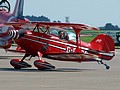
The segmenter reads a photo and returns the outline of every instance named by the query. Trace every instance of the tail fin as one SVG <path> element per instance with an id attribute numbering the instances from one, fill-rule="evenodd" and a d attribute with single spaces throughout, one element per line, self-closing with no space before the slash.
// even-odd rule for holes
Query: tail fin
<path id="1" fill-rule="evenodd" d="M 24 0 L 17 0 L 16 3 L 15 8 L 13 14 L 15 17 L 23 16 L 23 12 Z"/>
<path id="2" fill-rule="evenodd" d="M 95 39 L 92 40 L 90 44 L 91 44 L 91 48 L 95 50 L 97 50 L 105 52 L 110 52 L 115 51 L 115 47 L 113 39 L 109 36 L 104 34 L 102 34 L 98 35 Z"/>
<path id="3" fill-rule="evenodd" d="M 94 39 L 92 41 L 91 43 L 90 41 L 91 49 L 98 51 L 99 58 L 106 60 L 111 60 L 115 55 L 115 47 L 113 39 L 109 36 L 107 35 L 101 34 L 99 35 Z"/>

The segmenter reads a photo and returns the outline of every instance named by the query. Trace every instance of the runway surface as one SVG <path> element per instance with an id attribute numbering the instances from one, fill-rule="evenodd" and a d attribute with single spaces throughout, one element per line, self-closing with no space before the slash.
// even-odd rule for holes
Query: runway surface
<path id="1" fill-rule="evenodd" d="M 56 66 L 56 70 L 46 71 L 40 71 L 35 68 L 33 64 L 34 60 L 37 60 L 37 58 L 34 58 L 30 61 L 26 61 L 33 65 L 32 68 L 30 68 L 18 70 L 13 69 L 13 68 L 9 63 L 12 58 L 22 58 L 23 54 L 15 53 L 9 53 L 11 52 L 6 53 L 4 50 L 0 49 L 0 90 L 120 90 L 120 50 L 116 50 L 116 55 L 111 62 L 105 62 L 107 63 L 111 66 L 110 70 L 106 70 L 104 66 L 103 65 L 99 65 L 95 62 L 89 63 L 83 63 L 65 62 L 55 61 L 48 59 L 44 58 L 44 60 L 46 60 L 52 64 Z"/>

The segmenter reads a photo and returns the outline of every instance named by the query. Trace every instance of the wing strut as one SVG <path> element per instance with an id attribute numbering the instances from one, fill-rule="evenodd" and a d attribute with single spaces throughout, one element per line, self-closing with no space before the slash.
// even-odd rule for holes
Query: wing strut
<path id="1" fill-rule="evenodd" d="M 75 51 L 79 53 L 82 53 L 80 46 L 81 46 L 81 42 L 79 36 L 80 38 L 80 32 L 82 29 L 75 28 L 73 27 L 74 30 L 76 34 L 76 45 L 77 47 Z"/>

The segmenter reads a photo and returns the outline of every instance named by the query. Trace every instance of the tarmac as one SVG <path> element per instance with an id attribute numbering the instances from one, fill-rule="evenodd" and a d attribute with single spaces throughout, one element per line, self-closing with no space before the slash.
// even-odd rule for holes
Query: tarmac
<path id="1" fill-rule="evenodd" d="M 2 49 L 0 49 L 0 90 L 120 90 L 120 49 L 117 49 L 116 51 L 116 55 L 111 61 L 105 62 L 111 66 L 112 67 L 108 70 L 107 71 L 103 65 L 99 65 L 95 62 L 78 63 L 74 62 L 70 62 L 56 61 L 45 58 L 42 58 L 45 60 L 56 66 L 56 69 L 54 70 L 44 71 L 40 71 L 35 68 L 33 64 L 34 60 L 37 60 L 37 58 L 32 58 L 32 61 L 26 61 L 32 65 L 33 65 L 32 68 L 23 69 L 19 70 L 15 70 L 9 63 L 12 58 L 22 58 L 23 54 L 17 53 L 6 52 Z"/>

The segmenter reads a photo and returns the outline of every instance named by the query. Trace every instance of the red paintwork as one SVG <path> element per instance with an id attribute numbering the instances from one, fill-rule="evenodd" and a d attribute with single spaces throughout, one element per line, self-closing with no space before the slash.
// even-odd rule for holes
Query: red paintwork
<path id="1" fill-rule="evenodd" d="M 3 10 L 0 11 L 0 26 L 1 30 L 0 39 L 1 37 L 0 47 L 7 49 L 11 46 L 11 41 L 13 38 L 15 42 L 18 46 L 19 47 L 15 50 L 10 50 L 8 51 L 19 52 L 23 52 L 26 54 L 21 61 L 17 60 L 19 59 L 14 59 L 10 62 L 12 66 L 13 66 L 18 69 L 23 67 L 19 65 L 19 62 L 22 62 L 27 56 L 33 56 L 31 57 L 38 56 L 39 58 L 39 60 L 35 61 L 35 65 L 38 69 L 52 68 L 56 68 L 49 63 L 42 60 L 42 56 L 44 56 L 48 58 L 51 58 L 55 60 L 70 61 L 79 62 L 96 61 L 100 62 L 99 61 L 107 67 L 105 68 L 109 68 L 107 65 L 102 62 L 102 58 L 104 60 L 110 60 L 114 57 L 115 53 L 114 54 L 115 49 L 114 46 L 114 42 L 111 37 L 103 34 L 97 36 L 94 40 L 89 43 L 84 42 L 80 40 L 80 31 L 83 30 L 100 30 L 97 28 L 92 27 L 82 24 L 78 24 L 64 23 L 60 23 L 40 22 L 29 22 L 29 20 L 27 19 L 21 19 L 17 17 L 15 17 L 16 13 L 15 11 L 20 11 L 15 9 L 15 10 L 12 14 Z M 49 28 L 53 28 L 51 27 L 64 28 L 73 28 L 76 35 L 76 41 L 66 40 L 62 40 L 57 36 L 53 35 L 49 33 Z M 23 28 L 26 26 L 35 26 L 37 27 L 33 29 L 43 28 L 43 26 L 46 30 L 46 32 L 36 32 Z M 45 65 L 41 67 L 41 63 Z M 18 6 L 19 4 L 16 4 L 16 8 Z M 17 3 L 20 1 L 21 0 L 17 0 Z M 7 28 L 6 27 L 8 26 L 7 30 L 3 28 Z M 23 5 L 22 3 L 20 6 Z"/>
<path id="2" fill-rule="evenodd" d="M 96 37 L 92 42 L 88 43 L 83 42 L 78 40 L 78 42 L 68 41 L 59 39 L 59 37 L 49 34 L 35 32 L 33 31 L 26 30 L 25 36 L 15 40 L 15 41 L 18 45 L 24 49 L 27 54 L 34 55 L 38 56 L 37 52 L 39 51 L 40 52 L 45 56 L 49 58 L 60 60 L 69 61 L 75 61 L 79 62 L 86 61 L 96 61 L 92 58 L 99 58 L 107 60 L 111 60 L 113 58 L 114 54 L 115 53 L 111 53 L 114 51 L 114 43 L 111 37 L 107 36 L 108 35 L 103 35 L 103 34 Z M 101 53 L 109 53 L 113 54 L 113 56 L 103 55 L 99 54 Z M 97 40 L 101 40 L 103 41 L 98 41 L 97 43 Z M 108 42 L 111 42 L 111 44 L 108 44 Z M 85 50 L 88 49 L 90 50 Z M 84 49 L 85 48 L 87 49 Z"/>

